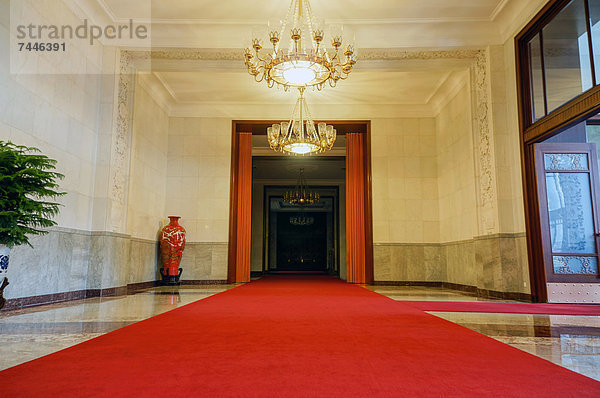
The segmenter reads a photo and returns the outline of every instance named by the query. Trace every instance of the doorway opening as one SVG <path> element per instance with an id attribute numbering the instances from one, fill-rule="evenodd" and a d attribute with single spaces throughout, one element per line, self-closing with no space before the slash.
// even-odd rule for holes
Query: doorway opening
<path id="1" fill-rule="evenodd" d="M 541 232 L 543 251 L 543 262 L 546 278 L 548 302 L 600 302 L 599 278 L 600 228 L 598 206 L 600 187 L 598 171 L 599 160 L 597 146 L 600 141 L 600 118 L 595 115 L 535 145 L 535 154 L 537 185 L 540 210 Z"/>
<path id="2" fill-rule="evenodd" d="M 320 194 L 319 202 L 310 206 L 302 207 L 295 206 L 285 202 L 283 196 L 276 194 L 282 187 L 265 187 L 265 194 L 268 208 L 265 214 L 263 246 L 265 250 L 263 261 L 263 272 L 317 272 L 340 276 L 340 243 L 345 240 L 345 224 L 340 225 L 340 207 L 339 186 L 310 186 L 311 190 Z M 340 168 L 339 162 L 328 162 L 329 167 L 343 175 L 343 160 Z M 338 182 L 343 185 L 343 180 Z"/>
<path id="3" fill-rule="evenodd" d="M 370 130 L 370 121 L 327 122 L 336 128 L 338 135 L 335 147 L 325 154 L 302 157 L 283 156 L 267 147 L 266 130 L 274 121 L 233 121 L 228 268 L 228 281 L 232 283 L 249 282 L 252 275 L 289 270 L 313 272 L 319 270 L 337 276 L 350 283 L 373 283 L 373 239 Z M 285 188 L 294 188 L 300 168 L 305 170 L 310 187 L 318 190 L 323 200 L 319 206 L 306 206 L 294 209 L 287 209 L 276 202 L 272 205 L 272 198 L 283 198 Z M 300 217 L 312 218 L 313 229 L 312 234 L 289 222 L 294 212 Z M 277 245 L 282 245 L 278 253 Z"/>

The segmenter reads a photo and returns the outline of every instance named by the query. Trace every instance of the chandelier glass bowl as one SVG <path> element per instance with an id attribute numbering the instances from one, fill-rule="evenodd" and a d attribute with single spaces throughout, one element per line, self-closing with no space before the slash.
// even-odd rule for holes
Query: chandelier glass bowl
<path id="1" fill-rule="evenodd" d="M 303 95 L 304 88 L 299 88 L 300 96 L 297 101 L 293 111 L 292 118 L 288 121 L 275 124 L 267 128 L 267 138 L 271 149 L 293 155 L 304 155 L 324 152 L 332 149 L 337 137 L 337 133 L 334 127 L 323 122 L 321 122 L 316 125 L 311 116 L 305 99 Z"/>
<path id="2" fill-rule="evenodd" d="M 308 87 L 312 86 L 320 90 L 327 83 L 334 88 L 338 81 L 346 79 L 352 70 L 357 60 L 355 48 L 352 43 L 343 46 L 343 28 L 339 25 L 331 25 L 326 29 L 325 24 L 313 16 L 309 0 L 292 0 L 285 20 L 269 24 L 268 29 L 268 34 L 260 29 L 253 33 L 251 45 L 245 49 L 245 62 L 249 73 L 258 82 L 265 81 L 270 88 L 276 84 L 283 86 L 286 90 L 292 87 Z M 289 35 L 289 44 L 286 49 L 282 48 L 281 38 Z M 330 39 L 332 49 L 327 49 L 325 43 L 326 31 Z M 266 51 L 262 51 L 265 44 L 266 35 L 272 48 Z"/>

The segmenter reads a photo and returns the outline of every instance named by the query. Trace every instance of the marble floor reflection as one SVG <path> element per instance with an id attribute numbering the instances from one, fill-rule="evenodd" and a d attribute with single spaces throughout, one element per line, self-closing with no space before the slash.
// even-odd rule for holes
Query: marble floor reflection
<path id="1" fill-rule="evenodd" d="M 473 313 L 443 312 L 428 312 L 431 314 L 468 328 L 569 369 L 600 381 L 600 316 L 574 316 L 552 315 Z M 470 294 L 448 289 L 436 288 L 382 286 L 370 286 L 366 288 L 396 300 L 469 301 L 500 301 L 480 298 Z"/>
<path id="2" fill-rule="evenodd" d="M 8 368 L 63 349 L 131 324 L 232 288 L 234 285 L 201 285 L 197 286 L 161 287 L 142 290 L 132 295 L 115 297 L 93 298 L 28 308 L 0 313 L 0 370 Z"/>
<path id="3" fill-rule="evenodd" d="M 8 368 L 71 346 L 139 321 L 232 288 L 235 285 L 209 285 L 205 286 L 184 286 L 177 288 L 160 287 L 142 290 L 132 295 L 118 297 L 96 298 L 42 306 L 0 313 L 0 370 Z M 600 316 L 569 316 L 513 314 L 457 313 L 430 312 L 434 315 L 458 324 L 582 374 L 600 381 Z M 483 301 L 491 301 L 461 292 L 439 288 L 375 286 L 366 286 L 371 290 L 396 300 Z"/>

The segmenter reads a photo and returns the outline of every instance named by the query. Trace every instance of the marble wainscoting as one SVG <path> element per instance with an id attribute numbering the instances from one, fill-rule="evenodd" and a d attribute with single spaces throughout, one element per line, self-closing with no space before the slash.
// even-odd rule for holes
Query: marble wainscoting
<path id="1" fill-rule="evenodd" d="M 187 242 L 180 267 L 184 269 L 181 278 L 183 284 L 225 283 L 227 279 L 227 268 L 228 246 L 228 242 Z"/>
<path id="2" fill-rule="evenodd" d="M 395 243 L 374 243 L 375 284 L 439 286 L 470 292 L 479 296 L 528 301 L 531 299 L 525 233 L 517 234 L 497 234 L 460 241 L 443 243 L 417 243 L 413 244 Z"/>
<path id="3" fill-rule="evenodd" d="M 48 302 L 85 297 L 87 286 L 90 257 L 91 237 L 89 232 L 64 228 L 54 228 L 46 235 L 30 237 L 32 247 L 24 245 L 13 248 L 11 252 L 8 274 L 10 284 L 5 291 L 5 296 L 8 300 L 6 309 L 17 304 L 13 299 L 24 298 L 18 306 L 26 305 L 33 300 L 28 300 L 29 297 L 41 297 Z"/>
<path id="4" fill-rule="evenodd" d="M 438 282 L 446 279 L 446 265 L 445 252 L 440 244 L 414 243 L 392 243 L 386 244 L 374 243 L 374 280 L 378 282 L 423 281 L 433 281 Z"/>
<path id="5" fill-rule="evenodd" d="M 152 240 L 142 239 L 123 234 L 101 231 L 92 232 L 60 228 L 54 228 L 47 235 L 35 237 L 31 240 L 33 247 L 21 246 L 14 249 L 11 254 L 8 276 L 10 284 L 5 291 L 5 296 L 8 300 L 4 310 L 9 310 L 36 305 L 94 297 L 116 296 L 125 295 L 141 289 L 155 286 L 160 279 L 160 261 L 159 242 Z M 184 270 L 181 281 L 185 284 L 226 284 L 227 274 L 227 243 L 201 243 L 191 242 L 186 245 L 181 266 Z"/>

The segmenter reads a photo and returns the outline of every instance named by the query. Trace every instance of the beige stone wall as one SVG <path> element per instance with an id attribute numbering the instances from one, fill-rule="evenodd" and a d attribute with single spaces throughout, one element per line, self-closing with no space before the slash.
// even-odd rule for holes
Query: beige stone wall
<path id="1" fill-rule="evenodd" d="M 228 242 L 229 197 L 231 150 L 231 119 L 191 118 L 170 118 L 168 155 L 166 215 L 178 215 L 182 217 L 181 221 L 188 233 L 187 238 L 189 242 Z"/>
<path id="2" fill-rule="evenodd" d="M 58 161 L 57 170 L 65 175 L 60 188 L 68 194 L 59 200 L 65 206 L 55 220 L 64 228 L 89 229 L 94 195 L 93 184 L 94 180 L 96 129 L 99 101 L 99 76 L 91 74 L 73 75 L 62 74 L 73 63 L 92 72 L 100 72 L 102 65 L 102 46 L 89 46 L 68 51 L 59 58 L 47 58 L 39 67 L 42 74 L 11 74 L 9 62 L 9 1 L 0 1 L 0 50 L 3 55 L 0 59 L 0 140 L 9 140 L 17 144 L 38 147 L 42 152 Z M 41 4 L 32 1 L 24 3 L 23 13 L 39 13 L 43 15 L 52 15 L 53 23 L 72 23 L 80 21 L 62 2 L 45 2 Z M 43 6 L 45 10 L 38 10 L 37 6 Z"/>
<path id="3" fill-rule="evenodd" d="M 144 87 L 138 84 L 136 88 L 133 115 L 130 176 L 128 207 L 127 233 L 133 237 L 153 240 L 157 240 L 157 235 L 166 219 L 165 211 L 167 186 L 167 159 L 169 135 L 169 118 L 166 112 L 157 104 Z"/>
<path id="4" fill-rule="evenodd" d="M 180 221 L 186 230 L 188 246 L 185 251 L 182 266 L 184 270 L 183 279 L 220 280 L 227 279 L 227 250 L 229 219 L 229 203 L 231 144 L 231 120 L 214 118 L 170 118 L 169 123 L 165 216 L 177 215 L 182 217 Z"/>
<path id="5" fill-rule="evenodd" d="M 375 243 L 410 243 L 439 242 L 439 225 L 437 176 L 435 119 L 429 118 L 413 119 L 374 119 L 371 123 L 374 239 Z"/>
<path id="6" fill-rule="evenodd" d="M 529 282 L 521 183 L 518 123 L 516 112 L 516 90 L 514 86 L 514 61 L 510 63 L 510 55 L 514 50 L 510 42 L 503 46 L 491 47 L 485 54 L 485 64 L 474 65 L 471 75 L 465 74 L 464 84 L 442 109 L 434 120 L 433 136 L 435 173 L 425 176 L 426 170 L 408 170 L 405 163 L 390 158 L 390 153 L 399 149 L 397 142 L 403 142 L 404 130 L 395 131 L 375 121 L 373 125 L 373 192 L 375 221 L 375 281 L 446 282 L 499 292 L 529 293 Z M 405 202 L 411 193 L 402 186 L 407 175 L 433 179 L 436 188 L 420 199 L 431 201 L 422 207 L 405 212 Z M 412 148 L 400 152 L 414 158 L 425 153 L 425 148 L 418 148 L 419 137 L 410 137 Z M 492 170 L 484 172 L 481 156 L 485 149 L 491 162 Z M 437 230 L 422 236 L 418 224 L 427 222 L 428 227 Z M 482 97 L 487 99 L 488 111 L 482 118 L 481 104 L 476 101 Z M 394 234 L 388 231 L 414 230 L 415 221 L 417 233 L 411 236 L 405 233 Z M 492 177 L 492 186 L 485 186 L 485 174 Z M 483 79 L 473 71 L 478 73 L 487 72 L 487 79 Z M 490 86 L 475 87 L 485 81 Z M 437 217 L 434 223 L 424 217 Z M 392 203 L 401 203 L 396 208 L 390 207 Z M 399 200 L 391 200 L 394 193 Z M 401 217 L 393 214 L 400 211 Z M 388 134 L 382 139 L 384 130 Z"/>
<path id="7" fill-rule="evenodd" d="M 471 100 L 468 82 L 467 81 L 459 92 L 442 110 L 436 119 L 437 159 L 440 224 L 440 237 L 439 242 L 457 241 L 471 238 L 477 234 L 477 201 L 476 197 L 475 152 L 473 137 L 471 109 Z"/>

